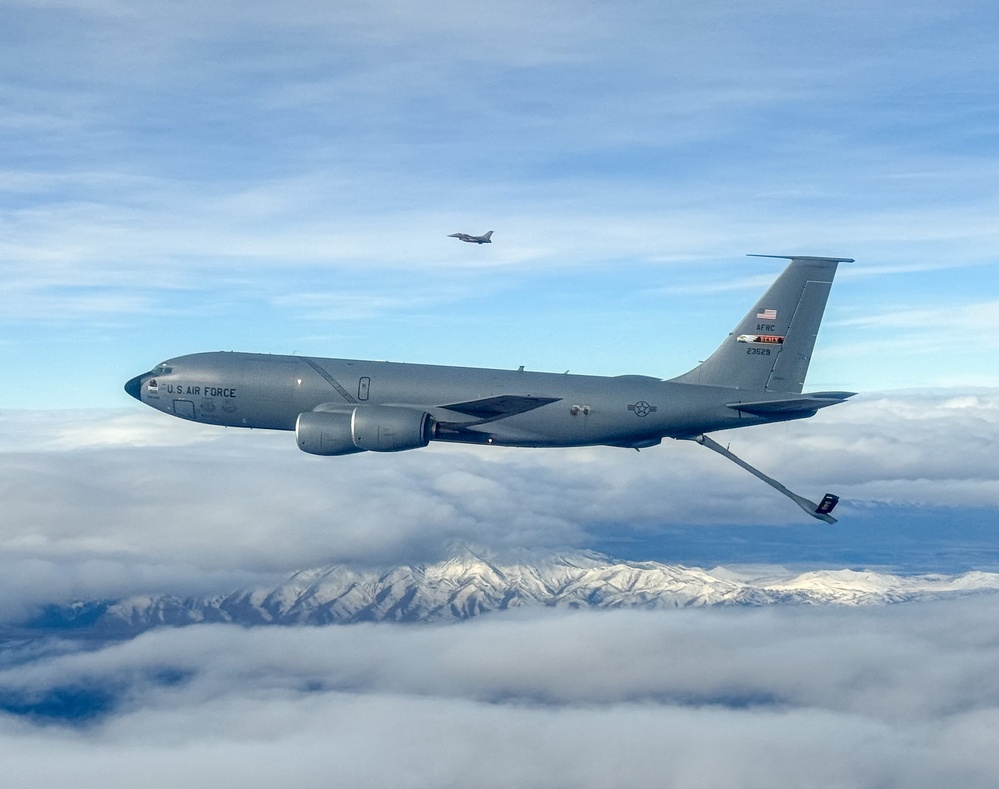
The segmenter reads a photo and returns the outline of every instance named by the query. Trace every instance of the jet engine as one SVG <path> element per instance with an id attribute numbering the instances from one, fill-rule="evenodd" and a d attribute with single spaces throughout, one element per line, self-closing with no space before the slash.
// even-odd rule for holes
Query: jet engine
<path id="1" fill-rule="evenodd" d="M 353 454 L 364 451 L 391 452 L 426 447 L 433 436 L 435 422 L 429 413 L 400 406 L 360 406 L 344 411 L 313 411 L 300 414 L 296 423 L 296 437 L 299 448 L 310 454 L 329 456 Z"/>

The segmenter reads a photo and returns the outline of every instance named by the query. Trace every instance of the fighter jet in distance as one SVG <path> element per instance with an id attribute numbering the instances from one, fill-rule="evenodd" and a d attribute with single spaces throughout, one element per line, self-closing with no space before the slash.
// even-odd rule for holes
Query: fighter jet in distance
<path id="1" fill-rule="evenodd" d="M 186 420 L 215 425 L 294 431 L 302 451 L 332 457 L 368 451 L 391 452 L 422 448 L 434 441 L 517 447 L 570 447 L 602 445 L 640 449 L 656 446 L 665 438 L 695 441 L 733 461 L 796 502 L 812 516 L 831 523 L 838 497 L 828 493 L 818 504 L 797 495 L 722 447 L 706 434 L 714 431 L 807 418 L 823 408 L 841 403 L 855 393 L 835 391 L 803 393 L 803 384 L 837 265 L 852 259 L 802 256 L 760 256 L 788 258 L 790 263 L 708 359 L 682 375 L 669 379 L 639 375 L 608 377 L 461 367 L 232 352 L 201 353 L 172 358 L 126 382 L 125 392 L 151 407 Z"/>
<path id="2" fill-rule="evenodd" d="M 491 237 L 494 231 L 490 231 L 480 236 L 475 236 L 464 233 L 458 233 L 450 234 L 448 237 L 456 238 L 464 242 L 480 244 L 491 243 Z"/>

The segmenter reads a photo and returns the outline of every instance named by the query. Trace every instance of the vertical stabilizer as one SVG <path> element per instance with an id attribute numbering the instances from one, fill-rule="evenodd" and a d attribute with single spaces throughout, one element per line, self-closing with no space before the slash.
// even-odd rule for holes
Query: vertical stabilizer
<path id="1" fill-rule="evenodd" d="M 789 265 L 713 354 L 696 368 L 672 380 L 676 382 L 761 391 L 801 393 L 802 388 L 834 275 L 840 262 L 853 262 L 852 259 L 802 256 L 756 256 L 790 259 Z"/>

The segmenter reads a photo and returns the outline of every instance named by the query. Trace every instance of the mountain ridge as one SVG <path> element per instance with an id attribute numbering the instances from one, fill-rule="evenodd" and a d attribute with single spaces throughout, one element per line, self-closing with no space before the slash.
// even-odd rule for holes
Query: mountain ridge
<path id="1" fill-rule="evenodd" d="M 796 574 L 778 567 L 737 569 L 718 567 L 711 570 L 647 561 L 624 561 L 589 552 L 563 553 L 504 563 L 467 550 L 435 563 L 361 569 L 339 564 L 291 572 L 278 586 L 234 590 L 227 593 L 189 597 L 166 594 L 148 594 L 47 606 L 43 614 L 27 624 L 33 629 L 64 630 L 88 629 L 106 633 L 132 634 L 158 626 L 181 626 L 211 622 L 226 622 L 244 625 L 320 625 L 362 622 L 436 622 L 464 620 L 492 612 L 527 607 L 595 609 L 639 608 L 662 609 L 712 606 L 817 605 L 880 605 L 923 599 L 999 591 L 999 573 L 972 571 L 957 575 L 931 574 L 908 576 L 864 570 L 814 570 Z"/>

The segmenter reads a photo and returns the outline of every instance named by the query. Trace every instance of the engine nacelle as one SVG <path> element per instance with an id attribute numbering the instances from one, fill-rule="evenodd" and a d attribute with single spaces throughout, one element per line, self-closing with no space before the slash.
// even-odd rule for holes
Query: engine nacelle
<path id="1" fill-rule="evenodd" d="M 353 410 L 351 426 L 352 438 L 355 446 L 363 450 L 390 452 L 426 447 L 433 436 L 434 420 L 428 413 L 412 409 L 388 406 L 359 406 Z"/>
<path id="2" fill-rule="evenodd" d="M 352 412 L 313 412 L 300 413 L 295 428 L 298 447 L 309 454 L 329 456 L 344 455 L 365 451 L 354 444 L 351 431 Z"/>
<path id="3" fill-rule="evenodd" d="M 433 435 L 434 420 L 428 413 L 413 409 L 390 406 L 359 406 L 347 411 L 313 411 L 300 414 L 296 424 L 296 437 L 299 448 L 311 454 L 330 456 L 350 454 L 365 451 L 394 452 L 427 446 Z"/>

